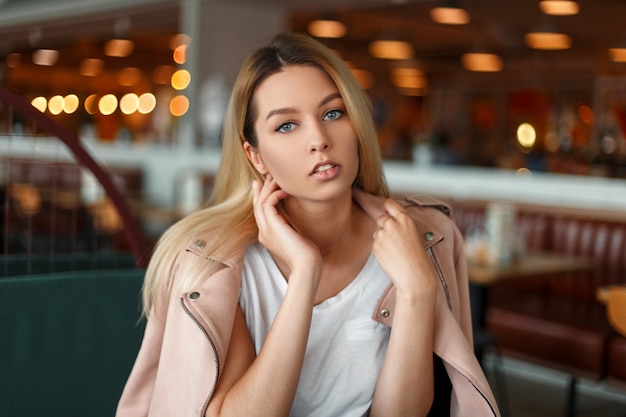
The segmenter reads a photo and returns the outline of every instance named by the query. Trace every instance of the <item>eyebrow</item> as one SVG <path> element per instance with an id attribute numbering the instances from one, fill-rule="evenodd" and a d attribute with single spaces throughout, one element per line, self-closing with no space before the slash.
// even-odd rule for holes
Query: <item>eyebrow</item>
<path id="1" fill-rule="evenodd" d="M 265 119 L 266 120 L 275 115 L 288 114 L 295 113 L 297 110 L 293 107 L 283 107 L 285 108 L 280 108 L 272 110 L 269 112 Z M 339 92 L 334 92 L 323 98 L 320 102 L 318 106 L 320 107 L 338 98 L 342 98 Z"/>

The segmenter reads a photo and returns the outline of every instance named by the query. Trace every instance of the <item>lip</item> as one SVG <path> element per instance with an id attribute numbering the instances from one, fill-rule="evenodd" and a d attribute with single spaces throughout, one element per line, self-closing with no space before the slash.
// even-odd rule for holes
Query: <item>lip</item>
<path id="1" fill-rule="evenodd" d="M 328 161 L 323 161 L 316 164 L 310 172 L 309 176 L 310 175 L 319 174 L 319 172 L 317 172 L 318 168 L 325 165 L 332 165 L 334 169 L 335 168 L 339 167 L 339 164 L 338 164 L 333 161 L 327 160 Z"/>

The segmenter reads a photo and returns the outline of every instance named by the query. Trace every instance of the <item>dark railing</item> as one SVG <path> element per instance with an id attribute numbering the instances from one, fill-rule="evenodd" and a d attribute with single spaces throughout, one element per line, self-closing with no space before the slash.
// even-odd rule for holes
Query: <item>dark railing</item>
<path id="1" fill-rule="evenodd" d="M 4 87 L 0 87 L 0 100 L 9 118 L 9 135 L 13 118 L 18 114 L 29 122 L 34 124 L 38 129 L 56 137 L 63 142 L 80 166 L 89 170 L 101 185 L 109 200 L 116 210 L 122 223 L 123 233 L 134 256 L 138 267 L 146 267 L 151 248 L 144 236 L 136 219 L 133 215 L 127 201 L 107 170 L 100 166 L 82 145 L 78 137 L 46 114 L 41 112 L 20 96 Z M 4 214 L 2 219 L 5 229 L 9 229 L 9 215 L 8 198 L 5 196 L 3 210 Z M 6 234 L 2 245 L 6 248 L 8 244 Z M 53 217 L 46 221 L 51 222 L 59 221 Z M 4 193 L 8 192 L 5 186 Z"/>

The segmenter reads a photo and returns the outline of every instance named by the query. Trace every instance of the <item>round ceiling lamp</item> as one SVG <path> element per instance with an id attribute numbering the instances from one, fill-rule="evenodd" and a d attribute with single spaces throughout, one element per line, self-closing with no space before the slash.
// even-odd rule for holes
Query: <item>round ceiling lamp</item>
<path id="1" fill-rule="evenodd" d="M 464 9 L 454 0 L 447 0 L 440 6 L 432 8 L 429 13 L 432 20 L 437 23 L 452 25 L 461 25 L 469 23 L 470 19 L 469 13 Z"/>
<path id="2" fill-rule="evenodd" d="M 462 63 L 465 68 L 470 71 L 481 72 L 498 72 L 502 70 L 503 66 L 502 59 L 497 55 L 492 53 L 476 52 L 470 52 L 464 54 L 462 57 Z"/>
<path id="3" fill-rule="evenodd" d="M 539 2 L 539 6 L 542 12 L 549 15 L 565 16 L 574 15 L 578 14 L 580 10 L 579 4 L 575 1 L 567 0 L 543 0 Z"/>
<path id="4" fill-rule="evenodd" d="M 572 41 L 570 36 L 566 34 L 546 31 L 539 31 L 535 32 L 530 32 L 525 35 L 525 40 L 528 46 L 534 49 L 545 50 L 561 50 L 568 49 L 572 46 Z"/>
<path id="5" fill-rule="evenodd" d="M 614 48 L 609 48 L 609 51 L 608 49 L 610 59 L 614 62 L 618 62 L 625 63 L 626 61 L 626 48 L 622 47 L 616 47 Z"/>
<path id="6" fill-rule="evenodd" d="M 307 27 L 307 32 L 312 35 L 316 37 L 325 38 L 339 38 L 343 37 L 347 33 L 347 29 L 345 24 L 339 21 L 330 19 L 319 19 L 310 22 Z"/>
<path id="7" fill-rule="evenodd" d="M 377 40 L 370 43 L 368 48 L 371 55 L 377 58 L 386 59 L 409 59 L 413 57 L 414 53 L 414 49 L 412 45 L 406 41 L 394 40 Z"/>

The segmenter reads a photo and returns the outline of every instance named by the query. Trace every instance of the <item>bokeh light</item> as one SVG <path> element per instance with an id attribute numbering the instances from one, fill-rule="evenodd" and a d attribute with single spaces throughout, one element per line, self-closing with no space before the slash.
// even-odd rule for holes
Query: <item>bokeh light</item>
<path id="1" fill-rule="evenodd" d="M 59 95 L 54 95 L 48 102 L 48 109 L 51 114 L 56 115 L 60 114 L 63 110 L 64 105 L 64 101 L 63 97 Z"/>
<path id="2" fill-rule="evenodd" d="M 147 114 L 151 112 L 155 109 L 156 105 L 156 99 L 153 93 L 143 93 L 139 98 L 138 111 L 142 114 Z"/>
<path id="3" fill-rule="evenodd" d="M 91 94 L 86 98 L 84 103 L 84 107 L 88 114 L 95 114 L 97 111 L 97 95 L 95 94 Z"/>
<path id="4" fill-rule="evenodd" d="M 529 149 L 533 147 L 535 143 L 536 139 L 536 131 L 534 127 L 529 123 L 522 123 L 518 126 L 516 134 L 518 143 L 525 149 Z"/>
<path id="5" fill-rule="evenodd" d="M 47 107 L 47 99 L 44 97 L 40 96 L 35 98 L 31 101 L 31 105 L 36 108 L 41 112 L 43 113 L 46 111 Z"/>
<path id="6" fill-rule="evenodd" d="M 170 102 L 169 108 L 170 112 L 173 116 L 180 116 L 184 115 L 187 111 L 189 107 L 189 102 L 186 96 L 182 95 L 178 95 L 173 98 Z"/>
<path id="7" fill-rule="evenodd" d="M 66 96 L 65 95 L 63 102 L 63 111 L 68 114 L 74 113 L 78 108 L 79 106 L 79 101 L 78 97 L 74 94 L 70 94 Z"/>
<path id="8" fill-rule="evenodd" d="M 136 112 L 139 106 L 139 97 L 134 93 L 128 93 L 123 96 L 120 101 L 119 105 L 121 112 L 128 115 Z"/>
<path id="9" fill-rule="evenodd" d="M 178 90 L 182 90 L 186 88 L 189 84 L 191 80 L 191 74 L 186 70 L 182 69 L 177 71 L 172 75 L 171 80 L 171 84 L 174 89 Z"/>
<path id="10" fill-rule="evenodd" d="M 98 107 L 99 111 L 104 115 L 110 115 L 115 112 L 117 108 L 118 102 L 117 98 L 112 94 L 106 94 L 99 100 Z"/>

